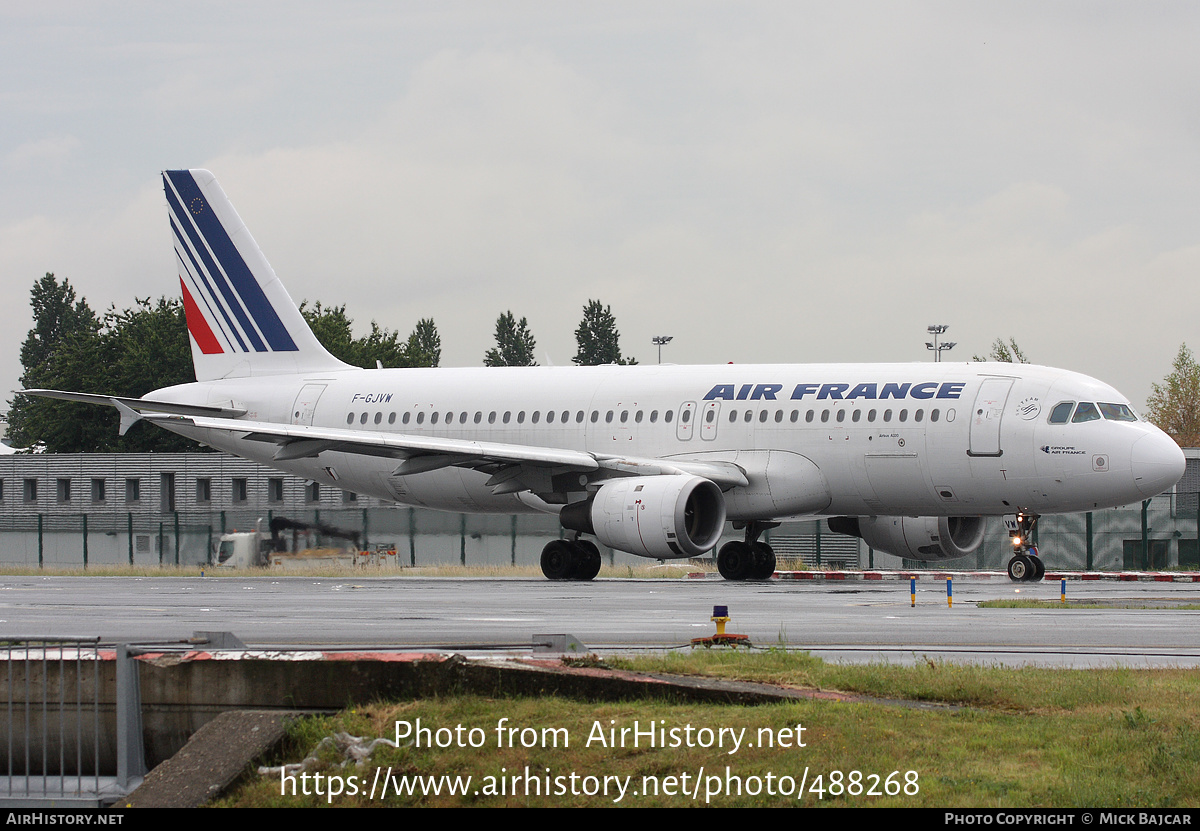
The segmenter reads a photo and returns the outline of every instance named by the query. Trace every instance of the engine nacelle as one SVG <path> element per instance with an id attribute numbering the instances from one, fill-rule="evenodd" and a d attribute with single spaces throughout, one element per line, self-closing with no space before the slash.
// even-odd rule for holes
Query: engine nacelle
<path id="1" fill-rule="evenodd" d="M 721 536 L 726 516 L 725 501 L 720 488 L 711 481 L 701 477 L 684 475 L 660 475 L 616 479 L 604 484 L 591 499 L 564 507 L 560 513 L 560 521 L 565 528 L 593 534 L 606 546 L 641 556 L 662 559 L 684 558 L 700 556 L 715 546 Z"/>
<path id="2" fill-rule="evenodd" d="M 877 517 L 834 517 L 827 521 L 831 531 L 861 538 L 874 549 L 897 556 L 924 561 L 938 561 L 960 558 L 975 552 L 982 543 L 985 530 L 985 517 L 906 517 L 881 516 Z"/>

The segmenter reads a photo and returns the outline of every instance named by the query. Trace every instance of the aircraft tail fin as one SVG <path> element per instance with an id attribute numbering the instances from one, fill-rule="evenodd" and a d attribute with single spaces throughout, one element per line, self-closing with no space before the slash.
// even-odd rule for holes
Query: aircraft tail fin
<path id="1" fill-rule="evenodd" d="M 236 377 L 336 371 L 350 368 L 324 350 L 211 172 L 203 170 L 171 170 L 163 174 L 178 269 L 197 381 Z"/>

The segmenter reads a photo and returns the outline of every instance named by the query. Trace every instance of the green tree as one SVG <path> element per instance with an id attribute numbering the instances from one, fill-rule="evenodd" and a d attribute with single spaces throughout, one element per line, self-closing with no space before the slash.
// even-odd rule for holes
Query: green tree
<path id="1" fill-rule="evenodd" d="M 119 312 L 111 307 L 101 321 L 65 280 L 60 284 L 51 273 L 35 283 L 30 295 L 35 322 L 20 352 L 24 369 L 21 381 L 24 387 L 107 393 L 136 398 L 154 389 L 193 380 L 188 339 L 182 304 L 175 300 L 137 300 L 133 308 Z M 195 442 L 153 427 L 136 427 L 123 438 L 117 435 L 118 416 L 113 410 L 70 402 L 17 396 L 10 405 L 8 437 L 18 447 L 42 446 L 49 452 L 155 451 L 168 452 L 197 449 Z"/>
<path id="2" fill-rule="evenodd" d="M 100 322 L 86 300 L 78 298 L 68 280 L 58 281 L 51 272 L 33 284 L 30 303 L 33 310 L 33 328 L 29 331 L 20 353 L 23 371 L 20 381 L 24 388 L 84 389 L 103 367 L 98 361 Z M 65 402 L 16 396 L 9 406 L 8 440 L 16 447 L 31 447 L 40 443 L 50 450 L 70 449 L 93 441 L 110 422 L 99 414 Z"/>
<path id="3" fill-rule="evenodd" d="M 372 320 L 370 333 L 360 339 L 353 336 L 353 321 L 346 313 L 345 306 L 325 306 L 319 301 L 310 306 L 307 300 L 300 304 L 300 310 L 319 341 L 335 357 L 354 366 L 373 368 L 380 365 L 386 368 L 401 367 L 436 366 L 440 356 L 440 338 L 432 320 L 421 320 L 407 340 L 402 343 L 398 332 L 382 327 Z"/>
<path id="4" fill-rule="evenodd" d="M 410 367 L 436 367 L 440 364 L 441 342 L 435 323 L 432 319 L 420 319 L 410 335 L 406 345 L 406 358 Z"/>
<path id="5" fill-rule="evenodd" d="M 503 366 L 537 366 L 534 358 L 536 343 L 524 316 L 517 322 L 510 310 L 500 315 L 496 323 L 495 337 L 497 344 L 496 348 L 490 349 L 485 354 L 484 365 L 492 367 Z"/>
<path id="6" fill-rule="evenodd" d="M 1161 384 L 1152 383 L 1152 392 L 1147 401 L 1148 419 L 1173 438 L 1181 447 L 1200 447 L 1200 365 L 1196 362 L 1186 344 L 1182 344 L 1174 361 L 1172 371 Z"/>
<path id="7" fill-rule="evenodd" d="M 632 358 L 622 358 L 619 345 L 619 335 L 610 306 L 603 306 L 599 300 L 591 300 L 585 305 L 583 318 L 575 333 L 578 346 L 577 355 L 571 360 L 579 366 L 590 366 L 610 364 L 631 365 L 638 363 Z"/>
<path id="8" fill-rule="evenodd" d="M 134 307 L 119 312 L 112 308 L 105 314 L 100 341 L 100 359 L 105 367 L 105 378 L 101 386 L 81 387 L 83 391 L 111 390 L 122 396 L 140 397 L 156 389 L 195 381 L 184 307 L 179 299 L 161 297 L 152 303 L 150 299 L 135 299 Z M 97 449 L 125 452 L 186 452 L 200 449 L 194 441 L 152 425 L 136 425 L 123 437 L 116 436 L 118 417 L 106 408 L 89 407 L 107 418 L 109 427 Z"/>
<path id="9" fill-rule="evenodd" d="M 346 315 L 345 306 L 325 306 L 319 301 L 310 306 L 308 300 L 303 300 L 298 308 L 318 341 L 334 356 L 347 363 L 358 365 L 355 359 L 354 339 L 352 332 L 352 320 Z"/>
<path id="10" fill-rule="evenodd" d="M 1007 343 L 999 336 L 993 343 L 989 354 L 985 356 L 974 356 L 973 360 L 977 362 L 986 362 L 984 361 L 1015 363 L 1030 363 L 1012 336 Z"/>

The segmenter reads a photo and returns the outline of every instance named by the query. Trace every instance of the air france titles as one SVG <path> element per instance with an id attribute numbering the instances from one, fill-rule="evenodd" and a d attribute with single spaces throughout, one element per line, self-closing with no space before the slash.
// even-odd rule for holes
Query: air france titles
<path id="1" fill-rule="evenodd" d="M 790 395 L 790 400 L 801 400 L 807 398 L 818 400 L 959 399 L 966 382 L 876 383 L 854 383 L 796 384 Z M 784 388 L 783 384 L 717 384 L 704 396 L 704 400 L 726 400 L 730 401 L 757 400 L 775 401 Z"/>

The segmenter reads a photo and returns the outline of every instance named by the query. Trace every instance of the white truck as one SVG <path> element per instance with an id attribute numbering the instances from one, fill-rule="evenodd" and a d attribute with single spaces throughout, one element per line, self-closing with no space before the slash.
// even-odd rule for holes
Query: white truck
<path id="1" fill-rule="evenodd" d="M 284 517 L 274 517 L 269 524 L 270 534 L 261 531 L 262 519 L 258 520 L 253 531 L 235 531 L 221 535 L 216 556 L 216 567 L 233 569 L 267 567 L 285 568 L 303 565 L 322 565 L 331 564 L 348 565 L 385 564 L 388 558 L 386 551 L 362 552 L 359 545 L 360 536 L 357 531 L 347 531 L 323 524 L 313 524 L 291 520 Z M 326 537 L 348 543 L 342 546 L 328 547 L 321 544 Z M 395 560 L 394 548 L 390 559 Z"/>

